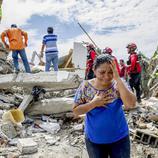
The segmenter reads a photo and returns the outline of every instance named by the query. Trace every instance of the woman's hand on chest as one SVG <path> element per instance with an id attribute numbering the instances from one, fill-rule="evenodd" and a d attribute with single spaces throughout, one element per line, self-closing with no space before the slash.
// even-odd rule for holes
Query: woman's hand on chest
<path id="1" fill-rule="evenodd" d="M 97 93 L 91 101 L 94 105 L 95 104 L 96 107 L 106 106 L 105 105 L 112 102 L 113 100 L 113 96 L 108 93 L 104 94 L 106 93 L 102 93 L 98 92 Z"/>

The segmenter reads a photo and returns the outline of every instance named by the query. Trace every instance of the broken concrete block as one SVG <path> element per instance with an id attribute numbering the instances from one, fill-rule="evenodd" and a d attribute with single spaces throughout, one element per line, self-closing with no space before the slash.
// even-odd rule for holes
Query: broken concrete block
<path id="1" fill-rule="evenodd" d="M 7 158 L 19 158 L 20 153 L 9 153 L 7 156 Z"/>
<path id="2" fill-rule="evenodd" d="M 73 127 L 74 131 L 83 131 L 84 126 L 82 125 L 84 124 L 77 124 L 79 125 L 74 125 Z"/>
<path id="3" fill-rule="evenodd" d="M 4 110 L 8 110 L 12 107 L 11 106 L 13 107 L 14 105 L 13 104 L 5 103 L 1 101 L 0 102 L 0 109 Z"/>
<path id="4" fill-rule="evenodd" d="M 139 123 L 138 126 L 140 129 L 146 129 L 147 127 L 148 126 L 144 123 Z"/>
<path id="5" fill-rule="evenodd" d="M 24 73 L 19 73 L 15 78 L 15 74 L 11 74 L 3 75 L 0 76 L 0 88 L 4 89 L 14 87 L 12 86 L 23 87 L 27 89 L 31 89 L 35 86 L 37 86 L 47 88 L 51 88 L 54 90 L 71 89 L 76 88 L 78 87 L 80 83 L 80 79 L 78 75 L 71 72 L 61 71 L 57 72 L 59 73 L 51 72 L 42 72 L 34 74 Z"/>
<path id="6" fill-rule="evenodd" d="M 30 154 L 34 153 L 38 151 L 38 146 L 36 142 L 31 138 L 22 138 L 24 139 L 19 139 L 18 142 L 17 146 L 19 150 L 22 154 Z"/>
<path id="7" fill-rule="evenodd" d="M 60 137 L 55 137 L 49 136 L 45 136 L 46 142 L 47 144 L 51 145 L 55 145 L 56 143 L 56 142 L 60 141 Z"/>
<path id="8" fill-rule="evenodd" d="M 39 127 L 40 127 L 46 131 L 52 134 L 53 134 L 57 133 L 60 129 L 60 125 L 57 123 L 43 122 L 40 124 L 39 123 Z"/>
<path id="9" fill-rule="evenodd" d="M 158 112 L 157 114 L 149 115 L 149 118 L 150 120 L 158 122 Z"/>
<path id="10" fill-rule="evenodd" d="M 15 97 L 11 96 L 6 95 L 8 96 L 0 95 L 0 100 L 4 102 L 5 103 L 13 103 L 14 102 L 14 98 Z"/>
<path id="11" fill-rule="evenodd" d="M 6 122 L 2 124 L 0 128 L 0 129 L 8 138 L 12 138 L 11 139 L 16 137 L 17 135 L 17 133 L 13 124 L 11 123 L 13 122 Z"/>
<path id="12" fill-rule="evenodd" d="M 147 130 L 136 130 L 136 133 L 134 139 L 136 141 L 146 145 L 151 145 L 153 147 L 157 148 L 158 146 L 158 136 L 157 136 L 153 134 L 151 134 L 151 132 Z"/>
<path id="13" fill-rule="evenodd" d="M 62 97 L 64 98 L 59 98 L 47 99 L 37 102 L 35 102 L 32 106 L 27 108 L 26 110 L 26 114 L 27 113 L 30 115 L 44 114 L 48 115 L 50 114 L 61 113 L 65 112 L 72 111 L 73 103 L 73 98 L 66 98 Z"/>

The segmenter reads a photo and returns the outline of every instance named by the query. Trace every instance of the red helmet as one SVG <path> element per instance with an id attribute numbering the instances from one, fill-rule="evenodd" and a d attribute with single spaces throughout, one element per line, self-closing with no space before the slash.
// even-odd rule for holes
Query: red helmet
<path id="1" fill-rule="evenodd" d="M 134 43 L 130 43 L 125 47 L 127 48 L 131 50 L 131 51 L 135 51 L 137 49 L 137 45 Z"/>
<path id="2" fill-rule="evenodd" d="M 111 55 L 113 51 L 111 48 L 107 47 L 104 49 L 103 50 L 104 55 L 106 52 L 106 54 L 110 54 Z"/>
<path id="3" fill-rule="evenodd" d="M 93 44 L 89 44 L 85 47 L 88 47 L 92 49 L 94 49 L 95 48 Z"/>

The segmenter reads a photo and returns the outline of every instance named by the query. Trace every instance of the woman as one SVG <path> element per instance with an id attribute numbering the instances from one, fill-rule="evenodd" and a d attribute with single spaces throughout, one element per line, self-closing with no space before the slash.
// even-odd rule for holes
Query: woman
<path id="1" fill-rule="evenodd" d="M 136 100 L 135 95 L 131 92 L 120 78 L 116 68 L 115 63 L 110 55 L 101 54 L 97 57 L 94 62 L 93 69 L 96 78 L 83 82 L 78 89 L 75 96 L 73 112 L 77 115 L 86 114 L 85 125 L 85 137 L 86 145 L 88 152 L 90 158 L 108 158 L 110 155 L 110 158 L 130 158 L 130 146 L 128 125 L 127 124 L 122 107 L 123 103 L 126 108 L 130 108 L 135 106 Z"/>

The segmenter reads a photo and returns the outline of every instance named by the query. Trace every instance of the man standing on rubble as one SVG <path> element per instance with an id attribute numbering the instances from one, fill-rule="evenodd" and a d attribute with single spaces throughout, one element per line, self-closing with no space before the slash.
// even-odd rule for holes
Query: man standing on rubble
<path id="1" fill-rule="evenodd" d="M 129 56 L 129 60 L 127 61 L 127 65 L 128 65 L 127 69 L 129 76 L 129 83 L 132 90 L 134 91 L 134 89 L 136 90 L 137 102 L 140 103 L 141 101 L 141 91 L 140 87 L 141 83 L 141 67 L 139 62 L 137 53 L 134 51 L 138 48 L 137 47 L 135 43 L 129 43 L 126 48 L 127 48 L 127 49 Z"/>
<path id="2" fill-rule="evenodd" d="M 94 48 L 93 44 L 88 44 L 87 47 L 87 54 L 88 52 L 87 57 L 86 67 L 85 78 L 86 80 L 94 78 L 94 73 L 92 69 L 93 67 L 93 63 L 97 55 Z"/>
<path id="3" fill-rule="evenodd" d="M 28 38 L 27 33 L 22 30 L 18 28 L 16 24 L 12 24 L 10 29 L 7 30 L 3 32 L 2 31 L 1 38 L 2 41 L 6 47 L 7 48 L 12 51 L 12 56 L 15 69 L 15 71 L 17 74 L 20 70 L 19 67 L 18 58 L 18 54 L 19 54 L 23 62 L 24 66 L 26 72 L 29 73 L 31 72 L 30 68 L 26 54 L 25 49 L 25 47 L 27 47 Z M 7 37 L 9 41 L 9 46 L 5 40 L 6 36 Z"/>
<path id="4" fill-rule="evenodd" d="M 45 71 L 47 72 L 50 71 L 51 62 L 53 64 L 54 70 L 56 73 L 58 70 L 58 56 L 57 41 L 57 35 L 54 35 L 53 32 L 54 31 L 53 27 L 49 27 L 48 26 L 47 31 L 48 34 L 43 37 L 43 42 L 40 55 L 42 59 L 44 54 L 43 53 L 45 49 L 45 55 L 46 59 Z M 45 48 L 45 47 L 46 47 L 46 49 Z"/>

